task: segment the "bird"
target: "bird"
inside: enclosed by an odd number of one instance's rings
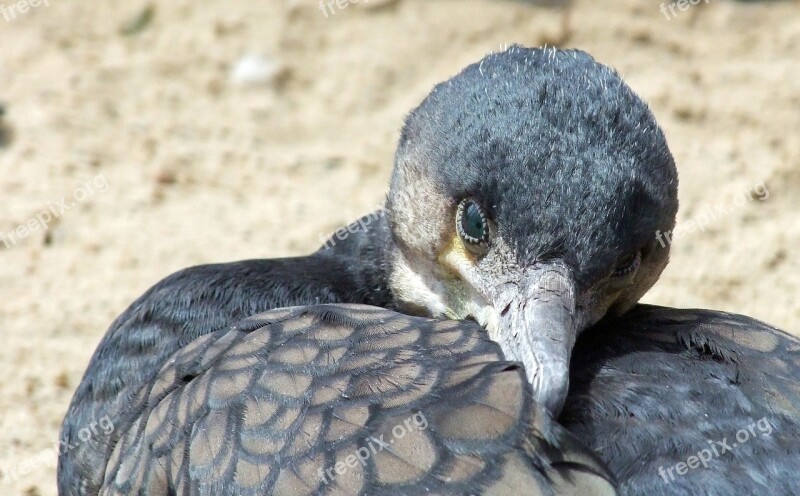
[[[152,417],[138,396],[158,380],[158,374],[192,343],[260,312],[286,307],[362,304],[407,316],[474,323],[500,348],[503,360],[520,366],[533,404],[548,414],[552,429],[566,428],[582,445],[573,452],[598,456],[602,464],[591,472],[624,494],[749,494],[769,488],[774,495],[798,492],[800,481],[792,470],[800,442],[798,426],[800,344],[796,338],[748,318],[718,312],[641,306],[638,301],[658,279],[668,262],[670,245],[657,242],[656,233],[672,231],[678,207],[678,172],[665,137],[652,112],[616,72],[582,51],[514,46],[485,57],[439,85],[407,116],[399,139],[385,207],[350,224],[345,233],[309,256],[204,265],[181,270],[151,287],[113,322],[96,350],[75,393],[62,426],[61,436],[71,448],[59,455],[58,479],[60,494],[97,494],[113,467],[122,466],[118,441]],[[770,436],[751,440],[733,453],[719,453],[702,468],[692,466],[688,456],[764,419],[772,428]],[[112,435],[77,440],[81,427],[106,416],[121,419]],[[136,447],[132,460],[152,459],[154,446]],[[556,460],[567,443],[552,443]]]

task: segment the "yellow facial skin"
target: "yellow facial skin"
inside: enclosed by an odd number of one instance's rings
[[[395,270],[392,274],[390,284],[397,298],[404,303],[403,308],[406,313],[461,320],[469,314],[469,306],[464,304],[469,300],[469,286],[464,279],[464,275],[474,270],[475,260],[462,243],[456,233],[452,232],[449,239],[442,242],[442,248],[433,260],[401,254],[398,259]]]
[[[442,281],[445,291],[444,299],[447,304],[447,317],[454,319],[463,319],[470,315],[474,316],[480,324],[488,329],[491,337],[496,327],[496,318],[494,309],[488,301],[474,289],[474,284],[470,284],[469,275],[476,272],[477,256],[469,250],[457,234],[453,233],[449,241],[445,243],[437,258],[437,262],[446,274],[446,278]]]
[[[459,267],[467,266],[472,267],[476,264],[477,260],[474,254],[469,251],[459,236],[454,232],[449,241],[445,243],[443,248],[438,255],[437,262],[444,268],[455,275],[459,275],[462,271]]]
[[[483,326],[489,330],[490,337],[494,338],[494,333],[497,328],[497,313],[484,295],[479,293],[478,288],[484,286],[477,264],[478,258],[463,242],[454,228],[442,234],[433,260],[420,256],[406,256],[403,252],[398,256],[395,269],[391,276],[390,285],[396,297],[402,302],[403,311],[411,314],[459,320],[472,316]]]

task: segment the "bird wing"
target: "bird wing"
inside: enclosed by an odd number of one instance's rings
[[[572,357],[571,392],[559,421],[594,450],[618,478],[623,493],[728,495],[733,494],[800,494],[800,473],[796,468],[800,450],[800,340],[770,326],[744,316],[708,310],[687,310],[641,305],[622,317],[594,328],[579,339]]]
[[[597,460],[532,401],[531,389],[520,364],[504,361],[501,352],[478,325],[468,322],[438,321],[401,315],[384,309],[355,305],[323,305],[274,310],[247,319],[232,327],[203,336],[182,347],[115,417],[114,442],[109,450],[101,494],[287,494],[565,494],[598,495],[615,494],[613,479]]]
[[[109,437],[85,430],[95,422],[127,406],[141,385],[149,382],[172,355],[193,339],[228,326],[248,316],[276,308],[310,304],[335,303],[351,297],[356,302],[385,306],[382,287],[365,274],[368,263],[336,255],[333,250],[307,257],[242,261],[191,267],[172,274],[155,285],[135,301],[113,322],[98,346],[75,392],[62,425],[58,466],[58,481],[60,494],[75,496],[95,495],[102,480],[102,456],[108,448]],[[80,437],[88,432],[94,435]]]

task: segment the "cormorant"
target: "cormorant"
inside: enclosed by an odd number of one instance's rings
[[[62,439],[74,446],[59,457],[59,487],[62,494],[96,494],[111,469],[125,465],[125,459],[108,461],[122,437],[138,435],[150,414],[138,394],[159,386],[159,370],[168,377],[176,356],[199,338],[256,313],[280,307],[329,303],[360,303],[425,317],[476,320],[509,360],[523,364],[533,403],[556,415],[567,401],[560,421],[600,456],[628,494],[749,494],[766,488],[789,495],[800,486],[794,466],[800,441],[797,423],[800,402],[798,340],[747,318],[712,312],[633,307],[654,283],[667,263],[669,247],[657,243],[655,234],[673,229],[677,207],[677,171],[663,134],[649,109],[615,73],[579,50],[529,49],[516,46],[485,58],[439,86],[408,117],[401,134],[385,210],[350,227],[351,234],[306,257],[198,266],[170,275],[134,302],[111,326],[94,355],[63,422]],[[722,452],[703,468],[676,469],[692,454],[761,420],[768,417],[771,435],[742,445],[734,454]],[[81,427],[107,415],[121,420],[112,436],[78,440]],[[157,455],[158,443],[134,448],[133,462]],[[551,441],[544,464],[571,450]],[[569,360],[578,334],[591,327],[575,348],[572,367]],[[199,426],[177,425],[185,436]],[[184,416],[167,408],[152,414]],[[197,381],[191,374],[172,383],[183,388],[181,380]],[[240,409],[227,412],[242,421]],[[203,471],[183,474],[202,478]],[[602,469],[590,470],[604,480]],[[423,346],[411,350],[424,356]]]

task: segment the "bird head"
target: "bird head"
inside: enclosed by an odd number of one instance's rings
[[[673,229],[677,207],[677,170],[663,134],[647,106],[614,71],[578,50],[530,49],[514,46],[503,52],[489,55],[441,84],[408,116],[399,141],[386,209],[395,248],[390,265],[390,287],[400,308],[409,313],[458,319],[473,319],[483,325],[509,358],[523,363],[537,399],[557,415],[568,391],[570,353],[579,333],[605,316],[621,314],[630,309],[657,280],[668,261],[669,249],[656,235]]]

